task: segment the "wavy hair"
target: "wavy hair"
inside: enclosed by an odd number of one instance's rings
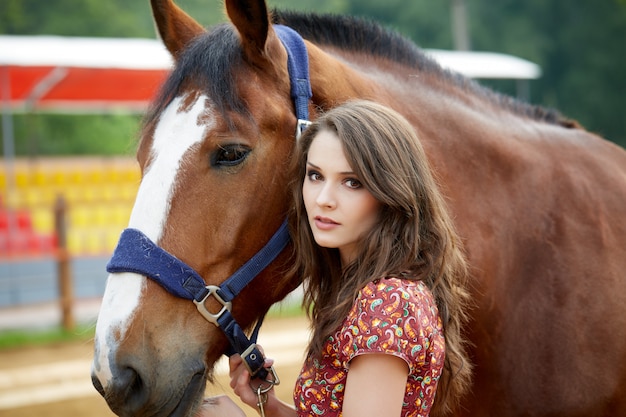
[[[336,107],[319,117],[305,132],[299,142],[293,164],[291,191],[295,203],[289,217],[296,261],[291,273],[303,277],[304,295],[303,302],[312,324],[312,337],[308,347],[309,357],[320,357],[325,342],[339,327],[347,315],[359,291],[369,282],[382,277],[399,277],[403,279],[423,281],[433,293],[444,328],[446,354],[443,372],[438,387],[433,414],[451,412],[469,386],[471,375],[471,366],[466,354],[462,325],[467,319],[466,310],[469,300],[466,284],[468,270],[460,241],[430,168],[426,156],[414,130],[405,118],[392,109],[369,101],[355,100]],[[333,132],[339,137],[347,160],[363,186],[382,204],[377,223],[360,242],[355,259],[351,264],[342,266],[338,249],[323,248],[316,244],[308,221],[301,188],[305,179],[308,151],[318,132],[323,130]]]

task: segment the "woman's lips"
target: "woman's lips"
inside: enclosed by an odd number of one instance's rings
[[[317,215],[314,219],[316,227],[321,230],[331,230],[335,228],[340,225],[340,224],[336,222],[329,218],[318,216]]]

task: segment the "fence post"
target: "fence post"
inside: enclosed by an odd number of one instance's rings
[[[67,210],[67,205],[62,193],[57,196],[54,208],[55,229],[57,241],[56,260],[57,258],[57,276],[60,300],[60,304],[62,319],[62,326],[67,331],[73,330],[75,325],[73,313],[73,291],[69,252],[67,246],[67,224],[66,220]]]

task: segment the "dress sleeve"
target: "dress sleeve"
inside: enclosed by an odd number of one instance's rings
[[[382,279],[370,283],[361,290],[338,336],[343,364],[346,369],[353,358],[359,355],[371,353],[390,354],[401,358],[408,364],[410,373],[414,375],[425,362],[432,338],[439,333],[441,325],[435,303],[430,292],[422,283],[406,282],[399,279]]]

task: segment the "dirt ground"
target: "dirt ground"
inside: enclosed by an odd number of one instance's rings
[[[9,408],[0,406],[0,417],[76,417],[80,416],[99,417],[116,417],[109,409],[105,402],[94,389],[89,390],[90,378],[88,364],[93,354],[93,346],[91,342],[75,342],[39,347],[35,347],[5,350],[0,351],[0,398],[3,390],[10,396],[9,389],[14,389],[15,383],[7,382],[7,375],[17,374],[23,370],[22,376],[41,368],[50,366],[76,363],[80,365],[79,375],[80,383],[85,391],[70,399],[59,401],[52,400],[43,404],[25,405]],[[269,351],[267,355],[276,359],[276,370],[281,380],[281,384],[276,387],[278,395],[286,401],[290,401],[294,382],[302,364],[297,360],[286,360],[281,367],[280,354],[272,356]],[[266,320],[262,331],[261,338],[266,331],[278,330],[288,333],[290,329],[296,329],[300,331],[307,326],[306,319],[302,318],[279,318]],[[229,380],[227,375],[218,375],[215,386],[208,387],[206,392],[207,396],[225,393],[238,402],[229,386]],[[257,412],[246,406],[242,406],[248,417],[258,417]],[[65,382],[52,380],[48,384],[57,386]],[[35,386],[33,390],[33,395],[37,395],[42,386]],[[304,344],[300,350],[304,353]]]

